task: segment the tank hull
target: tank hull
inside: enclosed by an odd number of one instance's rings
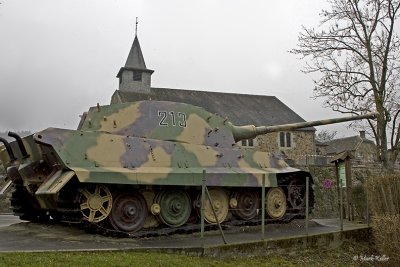
[[[311,211],[314,203],[313,180],[309,173],[291,167],[276,154],[238,146],[237,141],[275,130],[300,128],[306,125],[318,125],[351,120],[351,118],[328,120],[277,126],[235,126],[224,117],[208,112],[202,108],[182,103],[163,101],[140,101],[138,102],[92,107],[83,115],[77,130],[49,128],[22,139],[14,133],[9,134],[16,141],[9,143],[1,138],[0,158],[7,170],[7,178],[14,189],[11,199],[11,206],[15,214],[25,220],[51,220],[92,224],[102,229],[125,234],[140,232],[167,231],[200,224],[200,214],[204,211],[204,219],[208,224],[223,223],[252,223],[261,221],[260,209],[265,209],[269,220],[284,220],[289,216],[305,216],[306,190],[306,179],[309,178],[309,204]],[[356,118],[372,118],[373,113]]]
[[[25,220],[40,221],[52,219],[60,221],[77,223],[88,222],[101,228],[127,234],[160,231],[182,228],[200,223],[201,195],[203,185],[207,188],[211,198],[211,203],[207,198],[204,204],[206,212],[205,219],[208,224],[238,222],[246,223],[260,220],[261,196],[263,181],[266,189],[266,206],[268,217],[273,220],[283,220],[287,214],[303,216],[305,214],[303,193],[300,200],[290,199],[291,186],[305,193],[305,176],[312,178],[310,174],[288,166],[283,160],[271,154],[238,147],[215,147],[144,138],[123,136],[101,132],[87,132],[50,128],[23,139],[28,144],[28,152],[35,151],[34,161],[16,162],[8,165],[9,177],[20,177],[13,182],[14,190],[11,200],[11,207],[16,215]],[[1,156],[7,160],[6,152],[2,149]],[[313,204],[312,186],[309,203]],[[298,182],[293,185],[289,184],[293,180]],[[269,202],[276,204],[268,208]]]

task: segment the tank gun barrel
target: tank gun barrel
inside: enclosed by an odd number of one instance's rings
[[[377,112],[367,113],[362,115],[350,116],[345,117],[322,120],[294,123],[278,125],[270,126],[259,126],[257,127],[253,125],[239,126],[233,126],[233,133],[235,142],[246,139],[251,139],[256,137],[256,136],[265,134],[273,132],[293,130],[298,129],[316,126],[331,124],[364,119],[372,119],[377,116]]]

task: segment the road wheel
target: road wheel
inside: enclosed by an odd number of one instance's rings
[[[99,222],[105,219],[110,213],[112,206],[112,196],[110,190],[104,185],[90,185],[80,189],[81,196],[80,201],[80,209],[83,216],[87,221],[95,223]]]
[[[164,190],[159,193],[156,198],[160,206],[160,213],[157,217],[165,224],[172,227],[177,227],[181,226],[186,223],[191,213],[191,201],[189,195],[185,191],[181,190],[167,189],[169,190]]]
[[[279,219],[283,217],[285,215],[287,207],[286,202],[286,197],[284,192],[282,188],[276,187],[275,188],[271,188],[267,193],[266,198],[266,209],[269,216],[273,219]]]
[[[257,214],[257,212],[259,208],[259,198],[258,193],[253,190],[246,190],[242,189],[233,194],[233,198],[237,200],[237,205],[235,209],[234,210],[234,214],[238,217],[244,220],[250,220],[254,218]]]
[[[222,223],[227,218],[229,210],[229,200],[228,196],[224,190],[216,188],[214,188],[209,190],[209,192],[212,202],[212,207],[207,195],[205,198],[204,210],[204,214],[205,220],[209,223],[218,223],[216,222]],[[216,214],[216,217],[214,216],[213,207]],[[201,196],[200,194],[200,198],[201,200]]]
[[[143,228],[147,217],[148,211],[146,201],[142,194],[134,191],[135,192],[126,192],[118,194],[115,198],[113,203],[113,207],[111,211],[110,218],[110,222],[114,229],[125,232],[130,233],[135,232]]]

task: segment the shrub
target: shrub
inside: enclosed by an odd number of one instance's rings
[[[367,184],[367,188],[369,196],[369,203],[372,216],[372,227],[374,240],[376,244],[376,248],[382,256],[385,255],[389,257],[390,264],[394,266],[400,266],[400,175],[393,174],[391,175],[384,175],[377,177],[370,178]]]
[[[353,200],[354,208],[354,215],[358,220],[366,223],[367,211],[366,197],[365,188],[362,184],[357,184],[352,187]]]

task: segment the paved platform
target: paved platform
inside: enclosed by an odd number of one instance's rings
[[[241,246],[251,244],[259,248],[260,244],[277,247],[277,241],[302,244],[308,242],[320,244],[340,239],[343,235],[361,230],[368,230],[368,226],[364,224],[358,224],[344,221],[344,232],[340,233],[340,221],[336,219],[316,219],[309,222],[308,236],[304,227],[304,220],[295,220],[287,224],[273,224],[265,226],[265,237],[262,241],[261,226],[241,227],[234,227],[224,230],[225,237],[228,244],[225,245],[219,231],[212,231],[206,232],[204,239],[200,239],[200,233],[165,236],[150,238],[115,238],[98,235],[90,234],[74,226],[49,224],[40,224],[22,221],[11,215],[0,215],[0,252],[27,251],[80,251],[103,250],[184,250],[189,253],[204,254],[205,248],[209,249],[208,253],[216,253],[215,247]],[[321,242],[318,238],[323,235],[328,236],[327,241]]]

